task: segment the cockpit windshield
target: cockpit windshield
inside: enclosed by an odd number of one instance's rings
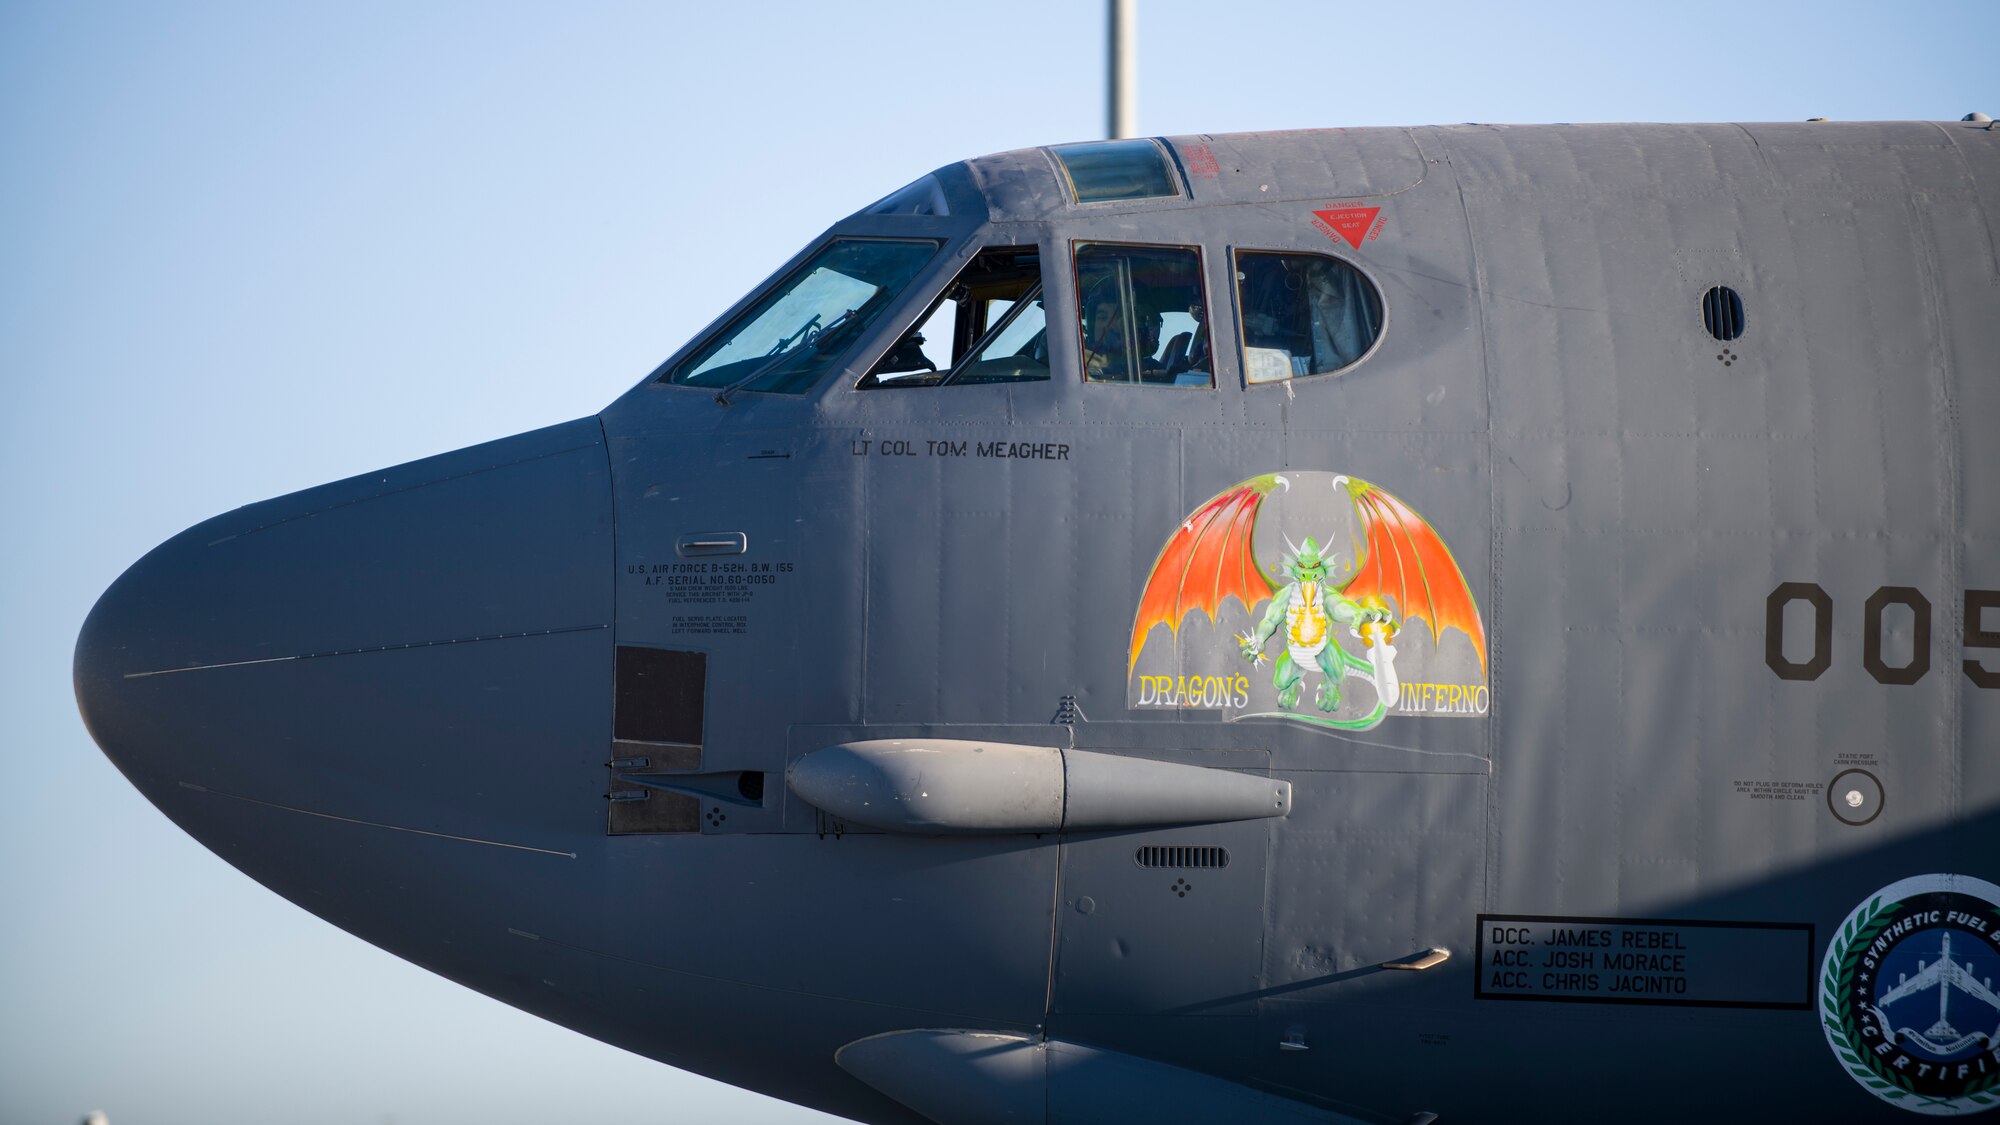
[[[720,335],[661,379],[679,385],[788,394],[805,393],[896,297],[939,249],[933,240],[835,239],[760,299]]]

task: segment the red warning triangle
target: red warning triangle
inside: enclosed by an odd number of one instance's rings
[[[1381,209],[1377,207],[1316,210],[1312,213],[1329,228],[1329,235],[1337,235],[1357,251]]]

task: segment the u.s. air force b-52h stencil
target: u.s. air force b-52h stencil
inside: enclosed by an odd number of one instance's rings
[[[1133,628],[1129,706],[1221,709],[1230,718],[1283,717],[1344,730],[1369,730],[1390,715],[1483,715],[1489,710],[1485,635],[1473,597],[1448,547],[1428,523],[1386,490],[1346,475],[1303,471],[1249,479],[1205,501],[1172,532],[1146,580]],[[1179,643],[1149,658],[1147,643],[1159,624],[1165,624]],[[1253,680],[1233,657],[1272,670]],[[1198,609],[1216,626],[1217,636],[1188,619]],[[1398,646],[1406,621],[1423,624]],[[1350,676],[1367,686],[1357,693],[1342,685]]]
[[[76,694],[93,736],[145,796],[230,863],[339,926],[486,994],[657,1060],[862,1121],[881,1123],[1913,1120],[1916,1114],[2000,1114],[2000,377],[2000,132],[1973,122],[1390,128],[1156,138],[1030,148],[942,167],[833,225],[600,414],[228,512],[157,547],[102,596],[77,642]]]

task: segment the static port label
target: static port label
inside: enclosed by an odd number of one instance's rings
[[[1813,926],[1808,923],[1709,921],[1478,914],[1476,999],[1495,999],[1801,1009],[1812,1006]]]

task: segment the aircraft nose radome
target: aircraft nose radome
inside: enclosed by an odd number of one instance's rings
[[[595,771],[608,744],[611,580],[609,470],[598,423],[585,419],[253,505],[207,521],[167,541],[131,567],[102,596],[81,629],[72,669],[79,708],[95,741],[136,786],[185,828],[241,866],[248,833],[303,819],[247,821],[245,810],[259,806],[437,831],[535,836],[559,829],[546,796],[527,787],[571,784],[602,808]]]

